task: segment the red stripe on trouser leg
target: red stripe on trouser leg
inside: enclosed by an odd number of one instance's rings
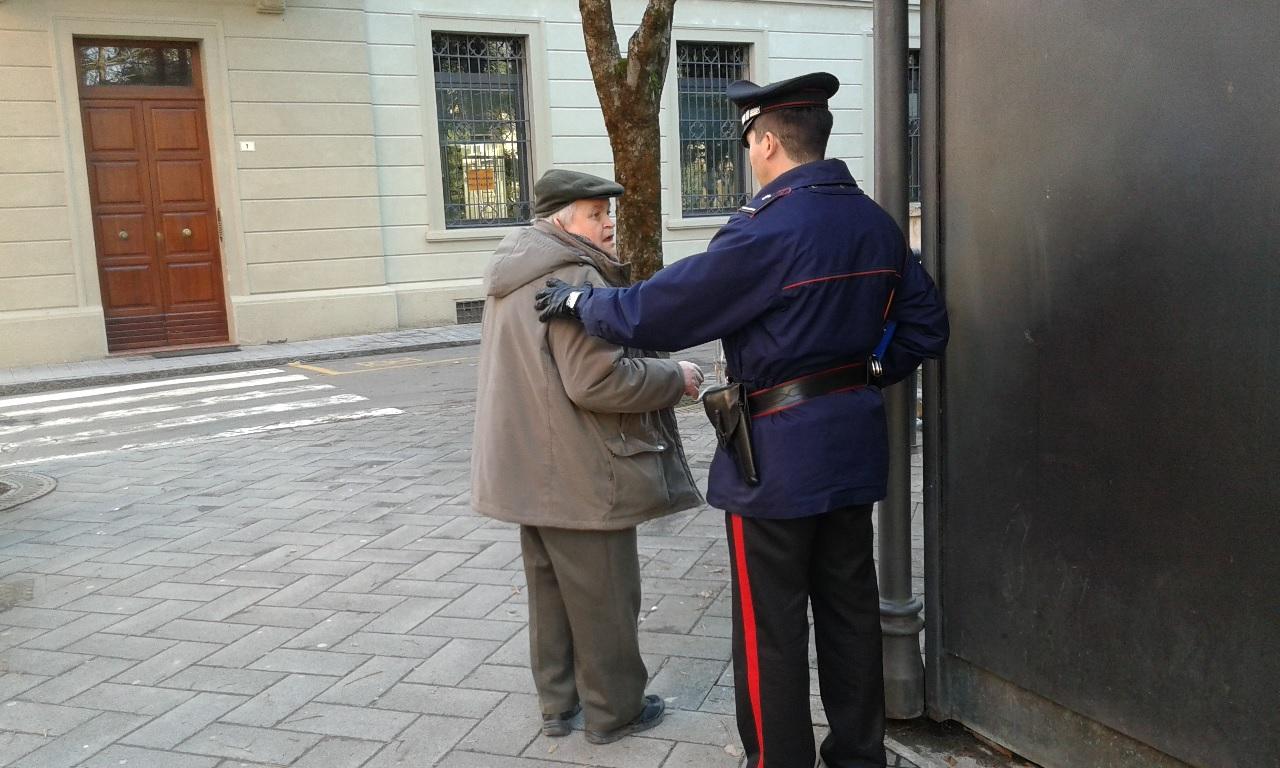
[[[763,740],[763,729],[760,685],[758,644],[756,634],[756,623],[746,560],[742,518],[738,515],[732,514],[732,523],[735,542],[735,563],[738,576],[744,636],[744,651],[748,682],[748,692],[754,718],[759,754],[758,768],[765,768],[765,748]]]

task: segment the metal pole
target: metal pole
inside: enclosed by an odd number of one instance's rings
[[[929,631],[925,633],[926,659],[926,704],[930,717],[937,720],[950,719],[950,700],[943,661],[942,582],[942,531],[940,511],[942,504],[942,436],[943,432],[942,365],[929,361],[923,368],[923,464],[925,536],[925,618]],[[941,59],[941,12],[939,0],[923,0],[921,4],[921,147],[922,249],[925,266],[945,296],[945,276],[940,250],[939,224],[941,220],[939,162],[940,129],[942,124],[940,91]]]
[[[911,572],[910,431],[915,423],[906,382],[891,387],[884,393],[890,452],[887,498],[879,505],[878,534],[882,629],[884,634],[884,667],[887,717],[904,720],[922,715],[924,703],[924,673],[918,637],[923,627],[922,600],[912,594]],[[875,84],[875,186],[877,202],[894,217],[905,234],[908,224],[907,156],[906,145],[907,117],[906,71],[907,67],[908,12],[906,0],[874,0]]]

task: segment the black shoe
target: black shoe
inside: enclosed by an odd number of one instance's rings
[[[549,737],[565,737],[572,731],[572,721],[581,711],[580,703],[571,710],[555,715],[543,715],[542,724],[542,733]]]
[[[645,696],[643,708],[636,717],[626,724],[615,729],[607,731],[600,731],[586,730],[584,734],[587,741],[597,745],[611,743],[629,735],[647,730],[659,724],[664,716],[665,704],[661,697],[652,694]]]

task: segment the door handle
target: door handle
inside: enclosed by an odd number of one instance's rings
[[[118,238],[123,241],[129,239],[129,235],[128,231],[124,230],[120,230],[118,233]]]
[[[188,238],[192,237],[192,230],[189,228],[185,228],[180,232],[184,238]]]
[[[164,240],[163,234],[161,232],[157,231],[155,234],[158,243],[163,244]]]

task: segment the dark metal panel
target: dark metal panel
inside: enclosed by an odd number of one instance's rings
[[[941,546],[941,661],[952,657],[1189,763],[1208,766],[1271,765],[1280,751],[1280,557],[1273,552],[1280,537],[1280,410],[1280,7],[1272,0],[1010,3],[1000,0],[941,4],[940,243],[954,331],[945,366]],[[1031,737],[1011,725],[1007,743]]]

